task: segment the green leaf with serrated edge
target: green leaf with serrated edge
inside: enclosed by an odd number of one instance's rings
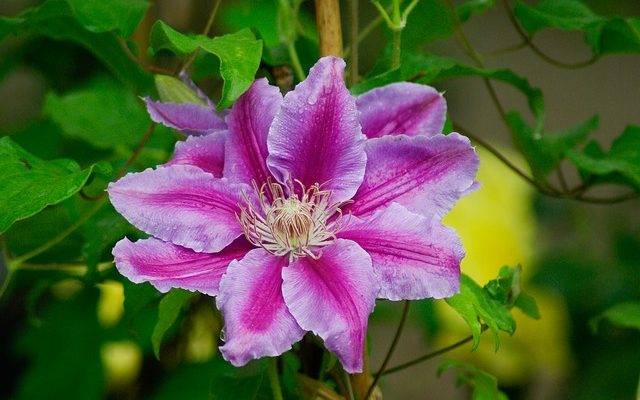
[[[92,53],[121,81],[137,91],[145,91],[151,88],[152,82],[151,75],[144,71],[124,53],[116,36],[111,33],[99,33],[91,32],[84,28],[76,19],[71,8],[65,0],[50,0],[37,7],[32,8],[13,18],[0,18],[0,40],[11,33],[16,34],[23,32],[46,36],[58,40],[66,40],[74,42],[82,46]]]
[[[499,390],[497,381],[495,377],[471,364],[453,360],[447,360],[441,364],[437,372],[439,377],[448,369],[454,368],[459,370],[457,375],[456,382],[458,386],[465,384],[469,385],[473,389],[472,396],[472,400],[508,400],[508,397],[503,392]]]
[[[602,177],[601,182],[617,182],[621,181],[614,175],[618,175],[637,190],[640,190],[640,126],[628,126],[621,135],[612,144],[610,150],[606,153],[602,152],[597,144],[589,144],[583,152],[573,151],[568,152],[568,156],[576,167],[589,174],[598,175]]]
[[[637,302],[628,302],[617,304],[603,312],[603,313],[591,319],[590,324],[591,328],[595,333],[603,320],[605,320],[618,327],[640,330],[640,302],[636,301]]]
[[[92,172],[93,166],[82,170],[74,161],[62,159],[51,161],[42,160],[32,155],[16,144],[8,137],[0,138],[0,188],[0,211],[0,233],[4,232],[16,221],[35,215],[47,206],[59,203],[75,194],[84,186]]]
[[[204,101],[190,88],[185,83],[179,79],[168,75],[155,75],[155,82],[159,97],[162,102],[183,103],[192,103],[206,105]]]
[[[157,359],[160,355],[160,349],[163,338],[168,329],[172,326],[179,316],[182,308],[186,304],[188,300],[198,294],[196,293],[181,289],[172,289],[168,294],[163,297],[159,304],[158,313],[158,321],[152,333],[152,344],[154,353]]]
[[[495,0],[467,0],[457,6],[456,10],[458,18],[461,22],[465,22],[474,15],[478,15],[483,13],[495,5]]]
[[[100,33],[103,32],[116,31],[124,37],[128,37],[131,35],[142,20],[146,11],[150,5],[149,1],[141,0],[66,0],[71,7],[76,18],[88,31]]]
[[[484,69],[471,66],[462,63],[457,60],[431,55],[419,55],[403,53],[400,69],[386,72],[368,79],[350,89],[355,94],[360,94],[367,91],[393,82],[411,80],[418,83],[433,84],[442,81],[459,78],[474,76],[487,78],[505,83],[517,89],[527,98],[529,107],[536,120],[536,131],[541,132],[545,116],[543,95],[540,89],[533,87],[526,78],[519,76],[509,69]]]
[[[225,400],[234,398],[239,399],[255,399],[262,384],[267,368],[268,360],[264,359],[255,360],[240,368],[235,367],[220,358],[215,358],[216,365],[214,369],[213,378],[211,385],[210,400]]]
[[[133,94],[123,86],[117,82],[107,78],[97,78],[83,88],[60,95],[50,92],[46,99],[43,112],[59,125],[66,136],[84,141],[99,149],[108,149],[124,145],[129,146],[136,145],[149,126],[150,122],[147,114]]]
[[[465,321],[469,326],[472,332],[473,338],[473,345],[472,350],[475,351],[480,343],[480,335],[482,331],[482,323],[486,324],[492,332],[494,336],[495,351],[499,349],[499,339],[498,332],[501,330],[511,334],[515,331],[516,325],[514,320],[506,306],[490,296],[488,292],[481,287],[465,274],[462,274],[460,278],[460,292],[454,296],[446,299],[446,303],[454,309]]]
[[[522,147],[525,157],[536,180],[540,181],[544,181],[547,176],[556,169],[559,164],[566,156],[569,150],[575,147],[586,139],[590,133],[596,129],[600,119],[596,116],[575,127],[562,132],[554,133],[536,134],[532,129],[517,112],[512,112],[507,115],[508,121],[519,141]]]
[[[218,109],[226,108],[232,104],[240,95],[246,91],[254,80],[256,72],[260,63],[262,52],[262,41],[256,39],[249,29],[244,29],[234,33],[212,38],[201,35],[188,36],[176,31],[162,21],[157,21],[152,28],[150,40],[152,53],[162,50],[168,50],[180,56],[184,56],[191,53],[199,48],[220,58],[220,73],[224,81],[222,90],[222,94]]]
[[[517,0],[514,6],[514,14],[524,28],[531,34],[546,28],[553,28],[565,30],[584,30],[589,27],[604,20],[592,12],[592,10],[581,1],[577,0],[545,0],[537,2],[534,7],[520,0]]]

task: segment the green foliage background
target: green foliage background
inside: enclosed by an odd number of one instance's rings
[[[189,360],[185,349],[204,309],[216,333],[221,321],[208,297],[177,290],[163,296],[148,285],[132,285],[112,268],[111,248],[124,234],[134,239],[142,235],[115,212],[102,195],[106,184],[129,170],[139,170],[167,161],[179,134],[150,122],[138,96],[158,96],[153,74],[172,74],[191,57],[191,76],[224,110],[249,87],[257,73],[288,89],[320,56],[312,2],[286,1],[223,1],[210,34],[201,34],[214,1],[182,2],[133,0],[49,0],[34,2],[12,0],[0,6],[0,92],[8,96],[0,102],[0,224],[2,255],[0,266],[0,354],[3,367],[0,397],[17,399],[172,398],[270,398],[272,392],[266,364],[260,360],[242,369],[234,369],[216,354],[205,360]],[[506,163],[536,190],[535,209],[540,225],[532,284],[557,291],[569,305],[569,339],[574,365],[553,395],[561,399],[631,399],[637,393],[640,370],[640,202],[640,119],[619,122],[615,133],[596,116],[575,116],[558,108],[548,108],[544,92],[537,86],[546,78],[501,64],[503,55],[539,60],[566,73],[610,60],[638,59],[640,48],[640,8],[635,1],[544,0],[536,2],[497,0],[419,0],[407,18],[399,53],[391,45],[394,35],[370,1],[359,1],[361,33],[372,28],[359,47],[360,68],[348,77],[353,94],[396,81],[409,80],[451,90],[449,127],[468,135],[479,146],[491,149],[510,143],[526,163],[526,168]],[[473,349],[492,334],[497,350],[501,331],[518,334],[512,314],[513,306],[537,318],[535,302],[521,292],[517,269],[505,269],[485,287],[463,275],[461,294],[446,301],[469,324]],[[536,398],[537,379],[514,386],[502,386],[490,374],[469,363],[448,360],[440,369],[446,377],[450,368],[475,398]],[[106,343],[128,340],[142,352],[142,368],[136,380],[119,387],[108,381],[102,351]],[[114,279],[124,286],[124,316],[109,325],[100,321],[96,311],[104,294],[100,285]],[[486,102],[494,107],[486,133],[466,124],[464,90],[487,92]],[[446,328],[433,316],[434,301],[421,301],[413,309],[409,318],[426,341]],[[289,353],[281,360],[281,380],[287,398],[299,398],[303,392],[295,372],[309,372]],[[567,54],[549,55],[541,45],[568,38],[579,44],[585,57],[572,62]],[[399,304],[379,304],[371,324],[385,326],[399,317]],[[511,42],[487,43],[496,14],[509,23]],[[640,74],[627,76],[629,93],[620,93],[640,111]],[[16,85],[37,90],[10,92],[17,75],[26,74],[37,85]],[[430,385],[442,385],[433,399],[452,392],[451,381],[429,380]],[[345,42],[354,53],[348,38],[350,20],[346,1],[343,7]],[[557,127],[558,116],[567,114],[572,126]],[[333,391],[337,381],[315,377]],[[386,398],[394,398],[393,386],[383,386]],[[419,368],[404,372],[410,376],[424,376]],[[282,80],[280,65],[293,66]],[[602,79],[616,73],[615,63]],[[385,344],[371,352],[385,353]],[[379,5],[390,10],[392,1]],[[188,10],[182,17],[171,13]]]

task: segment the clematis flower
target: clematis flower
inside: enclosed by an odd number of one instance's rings
[[[441,135],[446,105],[441,95],[431,87],[408,83],[391,84],[354,98],[343,82],[344,61],[325,56],[310,71],[308,77],[283,98],[277,88],[260,78],[239,98],[226,117],[226,129],[178,143],[173,161],[160,167],[129,174],[107,188],[114,207],[134,225],[152,236],[134,243],[124,238],[113,249],[117,270],[134,282],[149,282],[162,292],[177,287],[217,296],[217,305],[225,319],[225,342],[220,351],[233,365],[240,366],[252,359],[283,354],[308,331],[319,336],[350,373],[361,372],[367,321],[378,297],[393,300],[449,297],[459,290],[459,265],[464,253],[457,235],[440,220],[461,196],[473,189],[478,159],[467,138],[455,133]]]

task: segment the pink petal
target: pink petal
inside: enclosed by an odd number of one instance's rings
[[[375,273],[381,288],[378,297],[394,300],[450,297],[459,291],[460,262],[464,254],[459,238],[453,230],[442,225],[436,216],[430,218],[410,212],[397,203],[392,203],[389,207],[379,210],[371,216],[365,219],[352,218],[348,226],[338,233],[339,237],[355,241],[371,256]]]
[[[199,253],[187,248],[179,246],[153,238],[138,241],[134,243],[125,238],[116,244],[113,250],[116,267],[120,273],[135,283],[149,282],[161,292],[166,292],[172,288],[181,288],[199,292],[214,296],[218,293],[219,283],[230,262],[236,259],[241,259],[252,247],[247,241],[241,238],[217,253]]]
[[[239,209],[238,204],[243,201],[241,191],[249,189],[247,185],[229,182],[224,178],[218,179],[196,167],[184,165],[176,165],[155,170],[148,169],[139,173],[130,173],[108,187],[110,199],[117,211],[138,228],[162,240],[167,241],[201,252],[216,252],[221,250],[242,234],[242,229],[235,216]]]
[[[350,240],[338,239],[334,244],[324,247],[322,256],[317,261],[309,257],[299,258],[283,271],[283,294],[287,305],[291,313],[302,328],[313,332],[323,339],[327,348],[336,354],[346,371],[350,373],[362,372],[364,346],[368,317],[373,310],[378,289],[375,275],[371,266],[371,258],[358,244]]]
[[[354,203],[349,210],[355,215],[366,215],[395,201],[412,211],[424,214],[435,214],[439,216],[446,214],[458,199],[472,188],[479,162],[474,149],[467,138],[456,133],[452,133],[446,136],[438,135],[430,137],[420,136],[408,137],[404,135],[382,137],[368,140],[366,149],[368,161],[364,180],[358,192],[353,199]]]
[[[217,115],[213,109],[203,105],[190,103],[170,103],[156,102],[148,98],[144,98],[147,108],[148,113],[153,121],[177,130],[186,135],[205,135],[219,130],[226,129],[226,125],[222,119]]]
[[[379,137],[391,134],[422,135],[431,136],[441,133],[446,117],[446,103],[442,95],[432,87],[413,83],[400,82],[374,89],[358,97],[357,102],[358,109],[361,113],[360,118],[363,133],[370,138]]]
[[[172,159],[163,166],[180,165],[191,165],[199,168],[206,172],[210,173],[217,178],[221,178],[223,174],[225,147],[225,139],[227,135],[227,131],[219,131],[203,136],[190,136],[184,141],[180,141],[176,143],[175,150]]]
[[[226,146],[224,177],[249,184],[254,178],[260,187],[271,176],[266,164],[266,159],[268,155],[267,146],[267,136],[273,119],[280,107],[282,96],[277,87],[269,85],[267,80],[263,78],[254,82],[250,88],[236,102],[226,120],[229,127],[229,134]]]
[[[332,57],[324,57],[310,70],[308,78],[285,96],[282,106],[274,120],[268,138],[269,156],[267,162],[271,171],[282,184],[290,177],[299,180],[307,186],[317,183],[324,184],[324,188],[333,190],[333,201],[349,200],[356,191],[362,180],[366,163],[366,156],[364,150],[364,137],[361,132],[354,98],[347,90],[343,80],[344,60]]]
[[[217,304],[225,318],[225,344],[220,349],[224,358],[236,366],[241,366],[254,359],[266,356],[277,356],[289,350],[293,344],[301,339],[304,333],[287,309],[282,294],[282,270],[288,263],[287,258],[273,256],[262,249],[253,249],[240,261],[233,261],[221,281]]]

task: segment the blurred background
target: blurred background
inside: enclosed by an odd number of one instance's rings
[[[444,221],[460,233],[467,252],[462,269],[482,285],[495,276],[503,265],[523,265],[523,287],[537,299],[541,320],[516,315],[518,326],[514,336],[502,335],[500,349],[496,354],[488,334],[474,354],[468,344],[438,359],[385,377],[380,385],[386,399],[468,399],[468,389],[456,387],[455,373],[435,374],[441,360],[450,357],[472,362],[497,377],[500,386],[512,399],[634,399],[640,387],[640,332],[603,323],[594,331],[589,321],[615,303],[640,299],[640,200],[610,205],[596,205],[544,197],[481,147],[480,190],[462,200]],[[221,320],[210,297],[193,298],[188,309],[167,333],[159,361],[153,356],[150,339],[156,322],[159,294],[150,286],[127,283],[110,265],[110,241],[135,233],[107,206],[89,224],[32,260],[33,264],[17,273],[0,301],[0,398],[23,399],[131,399],[208,398],[212,371],[223,367],[216,356]],[[60,115],[47,110],[54,101],[102,79],[113,80],[103,62],[79,44],[35,34],[19,34],[0,41],[0,136],[8,135],[32,153],[44,159],[73,158],[82,166],[105,158],[120,166],[131,152],[131,144],[96,146],[66,131]],[[599,114],[601,123],[594,136],[606,149],[627,124],[640,125],[640,57],[636,55],[609,55],[582,69],[557,69],[526,48],[499,55],[491,53],[515,45],[520,41],[503,8],[498,4],[464,24],[464,31],[488,67],[510,68],[544,91],[548,131],[561,131]],[[435,84],[448,100],[449,118],[500,150],[511,162],[526,169],[480,79],[465,78]],[[416,301],[392,365],[457,341],[470,333],[463,321],[442,302]],[[73,198],[17,224],[3,235],[6,254],[20,256],[58,234],[89,207],[82,198]],[[159,18],[181,31],[201,32],[213,0],[156,0],[133,37],[144,62],[170,68],[176,61],[162,54],[154,61],[146,55],[150,25]],[[278,44],[274,1],[224,1],[218,13],[212,34],[220,34],[246,27],[255,28],[267,45]],[[422,0],[409,22],[404,40],[434,54],[464,59],[454,40],[439,34],[439,14],[419,14],[432,9],[431,0]],[[402,304],[378,301],[370,327],[371,366],[377,370],[396,330]],[[591,54],[581,34],[548,30],[536,35],[535,43],[549,55],[568,62],[588,59]],[[367,76],[383,53],[390,34],[381,23],[360,45],[360,75]],[[312,2],[304,2],[301,9],[304,33],[296,42],[305,71],[318,57]],[[176,135],[164,130],[153,137],[136,164],[136,169],[161,162],[170,156]],[[598,14],[640,17],[640,2],[635,0],[585,1]],[[205,72],[217,61],[200,56],[194,64],[194,79],[215,99],[221,81]],[[508,86],[496,85],[502,103],[527,114],[525,98]],[[0,16],[12,17],[39,2],[26,0],[1,0]],[[376,19],[378,13],[368,0],[359,2],[361,27]],[[565,168],[569,187],[579,182],[577,173]],[[105,244],[92,246],[90,236],[100,232]],[[344,34],[348,35],[347,4],[343,2]],[[616,194],[616,188],[603,187],[598,194]]]

